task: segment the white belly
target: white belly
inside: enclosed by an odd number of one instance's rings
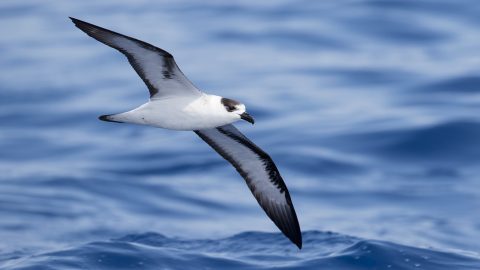
[[[152,100],[131,111],[112,116],[112,119],[122,122],[139,124],[152,126],[174,130],[197,130],[213,128],[232,123],[240,118],[226,112],[223,107],[219,107],[216,103],[212,103],[210,99],[203,97],[182,97],[184,98],[164,99]]]

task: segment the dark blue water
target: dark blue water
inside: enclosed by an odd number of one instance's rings
[[[66,1],[1,1],[0,6],[0,269],[432,269],[480,269],[480,53],[480,5],[474,0],[396,1],[244,1],[240,2],[180,1],[151,3],[144,1]],[[266,217],[235,170],[191,132],[180,132],[97,121],[97,116],[127,110],[144,102],[148,96],[145,86],[120,54],[82,34],[68,19],[70,15],[151,42],[173,53],[180,67],[202,90],[243,101],[257,121],[254,127],[240,122],[237,126],[273,157],[288,184],[304,234],[304,249],[298,251]]]

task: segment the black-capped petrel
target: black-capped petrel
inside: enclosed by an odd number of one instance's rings
[[[193,131],[225,159],[233,165],[243,178],[256,199],[268,216],[276,225],[298,248],[302,248],[302,238],[299,223],[287,188],[276,166],[270,156],[251,141],[231,124],[241,118],[253,124],[254,120],[246,111],[245,105],[232,99],[204,93],[195,87],[180,70],[171,54],[164,50],[147,43],[71,17],[74,24],[89,36],[119,51],[125,55],[133,68],[146,84],[150,94],[150,98],[148,102],[130,111],[108,115],[103,115],[98,118],[105,121],[147,125],[174,130],[188,130]]]

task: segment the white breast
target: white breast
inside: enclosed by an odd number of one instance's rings
[[[220,97],[205,94],[199,97],[181,97],[158,99],[153,99],[139,107],[131,111],[124,113],[115,115],[113,119],[118,121],[146,125],[175,130],[195,130],[208,129],[232,123],[240,119],[235,114],[229,113],[224,109],[220,102]]]

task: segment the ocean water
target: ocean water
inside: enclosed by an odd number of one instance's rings
[[[448,0],[232,1],[4,1],[0,5],[0,269],[480,269],[480,6],[475,0]],[[92,39],[74,27],[68,15],[150,42],[171,52],[184,73],[202,90],[242,101],[256,120],[255,126],[238,122],[237,127],[272,156],[287,183],[304,233],[304,248],[299,250],[281,235],[257,204],[240,175],[193,133],[97,121],[98,115],[125,111],[147,101],[148,91],[121,54]]]

